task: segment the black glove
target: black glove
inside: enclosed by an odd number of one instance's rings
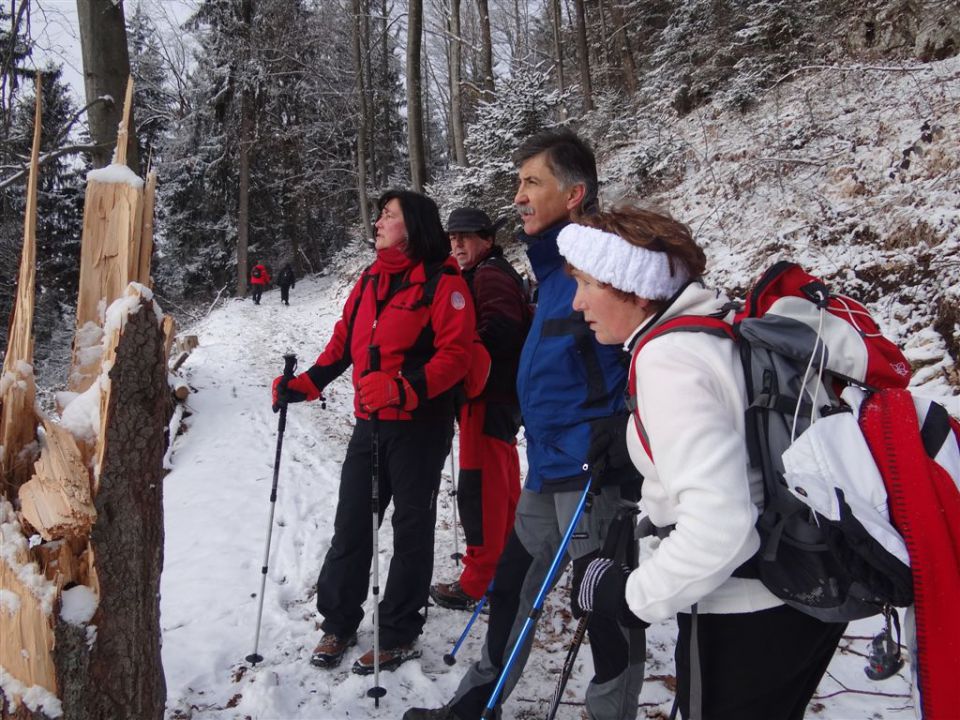
[[[577,603],[582,610],[613,618],[622,624],[631,627],[648,627],[649,625],[631,612],[626,602],[625,593],[625,584],[630,571],[626,565],[607,558],[596,558],[588,565],[580,586]]]
[[[599,486],[603,485],[603,476],[610,470],[625,468],[632,465],[627,448],[626,439],[627,424],[630,419],[630,413],[624,412],[591,421],[591,440],[587,455],[587,460],[591,468],[595,484]]]

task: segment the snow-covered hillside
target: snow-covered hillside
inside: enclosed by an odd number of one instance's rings
[[[437,706],[449,698],[466,663],[477,656],[485,622],[482,617],[451,669],[441,661],[463,629],[468,615],[432,607],[421,642],[423,657],[381,677],[387,693],[378,710],[365,694],[372,681],[350,674],[349,665],[373,640],[369,618],[361,628],[359,644],[336,672],[317,670],[307,662],[319,635],[312,588],[331,536],[341,461],[352,426],[352,394],[346,376],[330,385],[326,410],[315,403],[292,406],[288,415],[260,642],[265,661],[254,668],[243,660],[253,645],[278,420],[269,407],[269,382],[283,369],[282,353],[294,350],[306,367],[320,351],[369,250],[346,251],[322,276],[298,281],[290,307],[281,306],[277,292],[267,292],[261,307],[240,299],[227,302],[191,329],[201,342],[182,369],[193,390],[184,429],[172,448],[172,470],[165,482],[167,538],[162,587],[162,624],[170,719],[250,718],[260,720],[397,718],[410,705]],[[708,249],[710,283],[740,291],[772,260],[791,257],[869,304],[886,332],[904,346],[918,373],[914,385],[960,415],[956,358],[960,343],[960,58],[922,65],[802,69],[771,89],[759,107],[748,115],[717,113],[707,106],[680,120],[636,116],[589,120],[583,130],[596,139],[606,200],[638,199],[663,205],[692,227]],[[915,716],[906,671],[883,683],[869,682],[862,670],[870,636],[880,629],[879,618],[852,624],[807,716],[835,720],[906,720]],[[532,658],[504,713],[505,719],[542,717],[574,628],[566,609],[567,577],[549,601]],[[665,718],[672,702],[674,623],[651,627],[640,717]],[[434,580],[452,580],[453,512],[449,497],[441,495]],[[591,674],[590,652],[584,648],[559,717],[581,718],[583,689]],[[380,571],[385,572],[391,549],[391,525],[385,521],[380,534]],[[524,263],[516,245],[507,254]]]

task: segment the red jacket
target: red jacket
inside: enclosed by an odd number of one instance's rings
[[[369,347],[374,344],[380,348],[380,369],[392,375],[402,374],[418,396],[418,406],[410,413],[394,408],[381,409],[378,416],[384,420],[410,419],[416,417],[454,414],[452,388],[464,378],[470,364],[475,327],[475,311],[468,287],[461,276],[455,258],[449,257],[436,272],[441,272],[431,305],[426,306],[420,303],[427,278],[424,264],[420,263],[392,278],[391,290],[378,306],[376,291],[382,271],[377,261],[364,271],[348,297],[330,340],[308,374],[320,389],[352,365],[354,389],[369,366]],[[355,394],[355,415],[365,419],[370,415],[361,409]]]
[[[270,281],[270,276],[265,266],[261,264],[258,264],[251,270],[250,283],[254,285],[267,285]],[[254,271],[258,269],[260,270],[260,276],[258,277],[254,275]]]

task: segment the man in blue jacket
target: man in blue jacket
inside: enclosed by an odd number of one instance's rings
[[[598,182],[594,155],[588,146],[570,130],[550,130],[529,137],[513,156],[520,175],[515,201],[523,226],[522,238],[538,284],[536,312],[520,358],[517,385],[527,444],[528,472],[510,537],[498,565],[490,597],[490,617],[482,657],[467,670],[451,702],[439,709],[408,709],[403,720],[475,720],[480,718],[502,668],[527,617],[589,478],[594,477],[592,508],[582,516],[566,553],[574,568],[574,599],[585,567],[597,555],[618,508],[636,501],[640,481],[626,453],[623,393],[627,374],[626,357],[619,347],[599,345],[584,318],[571,308],[576,284],[567,273],[556,243],[558,232],[579,212],[592,212],[597,206]],[[586,693],[587,713],[594,720],[633,720],[637,714],[645,650],[642,630],[624,628],[612,620],[592,615],[588,627],[595,671]],[[521,675],[534,636],[531,632],[502,690],[501,701],[507,697]]]

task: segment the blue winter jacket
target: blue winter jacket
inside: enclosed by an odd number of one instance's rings
[[[591,421],[624,411],[624,392],[627,375],[627,357],[619,345],[607,346],[598,344],[582,315],[571,308],[577,284],[566,271],[556,242],[564,222],[535,237],[520,235],[528,245],[527,254],[538,283],[537,305],[532,324],[521,354],[517,380],[517,387],[527,444],[528,470],[525,487],[533,492],[555,492],[583,489],[590,472],[587,460],[592,434]]]

